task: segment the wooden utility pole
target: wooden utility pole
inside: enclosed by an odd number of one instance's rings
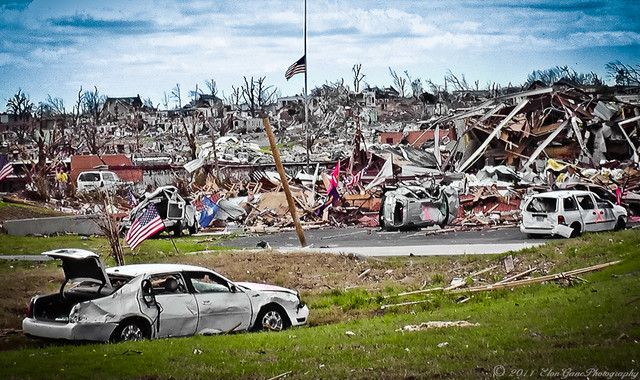
[[[289,210],[292,216],[301,245],[303,247],[307,246],[307,244],[302,227],[298,218],[294,201],[292,197],[285,172],[280,159],[279,152],[276,145],[275,139],[267,117],[262,120],[269,139],[271,149],[277,170],[279,174],[289,207]]]

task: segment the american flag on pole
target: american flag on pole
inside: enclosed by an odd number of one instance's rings
[[[351,187],[355,186],[361,182],[361,178],[368,168],[368,165],[354,175],[353,176],[350,180],[346,182],[345,186]]]
[[[141,243],[148,238],[164,228],[164,225],[154,205],[150,204],[144,212],[132,225],[125,237],[125,239],[132,251]]]
[[[0,156],[0,181],[4,179],[13,172],[13,167],[5,155],[1,155],[3,156]]]
[[[127,195],[127,200],[131,208],[135,207],[137,204],[137,202],[135,198],[131,192],[132,191],[128,190]]]
[[[294,76],[294,75],[302,73],[305,73],[306,69],[306,55],[303,55],[301,58],[290,66],[285,73],[285,78],[288,80]]]

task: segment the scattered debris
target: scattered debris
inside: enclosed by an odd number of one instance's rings
[[[429,322],[424,322],[418,325],[407,325],[400,329],[395,330],[398,331],[418,331],[425,330],[433,328],[438,328],[461,327],[474,327],[479,326],[479,323],[472,323],[465,321],[431,321]]]

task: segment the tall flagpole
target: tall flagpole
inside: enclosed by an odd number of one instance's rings
[[[305,113],[305,121],[306,155],[306,172],[310,174],[310,145],[309,136],[308,113],[307,77],[308,68],[307,43],[307,0],[305,0],[304,5],[304,46],[305,68],[305,73],[304,71],[305,79],[304,93]]]

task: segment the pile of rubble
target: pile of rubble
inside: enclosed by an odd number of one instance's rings
[[[460,207],[457,216],[447,229],[492,228],[518,225],[520,204],[527,195],[556,188],[589,189],[614,202],[626,206],[633,221],[640,213],[640,180],[638,148],[640,140],[640,106],[598,89],[584,90],[561,84],[489,99],[477,105],[450,111],[446,116],[434,116],[427,120],[396,121],[374,106],[355,108],[340,106],[330,112],[318,106],[313,114],[319,121],[319,130],[312,130],[310,151],[295,141],[304,139],[305,132],[295,119],[288,124],[276,119],[280,154],[284,162],[298,217],[306,229],[330,226],[356,225],[374,227],[378,225],[385,192],[427,180],[457,190]],[[191,158],[186,162],[174,159],[167,163],[143,166],[137,157],[121,168],[142,171],[142,185],[131,190],[138,194],[152,191],[149,170],[162,170],[164,183],[153,182],[155,186],[176,184],[185,199],[189,199],[201,211],[204,197],[214,198],[221,211],[206,228],[216,229],[231,225],[254,232],[292,228],[293,221],[278,173],[273,171],[273,157],[266,138],[257,123],[252,132],[236,136],[229,134],[216,138],[201,134],[190,144]],[[338,196],[328,201],[328,195],[334,187]],[[119,202],[120,212],[126,212],[126,202]],[[330,177],[335,167],[339,171],[334,181]],[[361,127],[359,120],[367,121]],[[109,170],[119,169],[108,165]]]

